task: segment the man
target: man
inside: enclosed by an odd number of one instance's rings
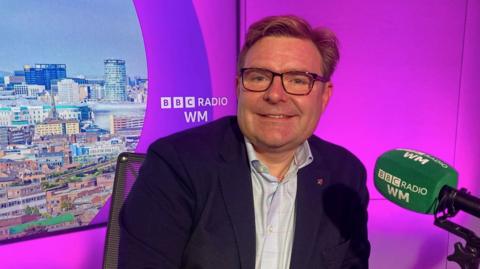
[[[238,61],[237,89],[238,109],[236,117],[229,117],[161,139],[151,145],[137,181],[122,211],[120,265],[125,268],[317,268],[367,268],[370,247],[367,236],[367,212],[368,194],[365,184],[365,169],[358,159],[346,150],[312,135],[332,93],[331,77],[338,59],[337,41],[334,34],[325,29],[312,29],[306,21],[293,15],[264,18],[250,27]]]

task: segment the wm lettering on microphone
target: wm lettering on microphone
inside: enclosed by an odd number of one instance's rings
[[[427,158],[423,158],[421,155],[413,153],[413,152],[406,151],[403,157],[406,158],[407,158],[420,163],[423,165],[424,165],[429,162],[429,159]]]
[[[412,150],[406,150],[405,148],[405,152],[403,156],[403,157],[420,163],[423,165],[427,164],[430,160],[437,164],[446,169],[450,167],[449,166],[440,160],[434,157],[424,153]]]
[[[228,97],[209,97],[179,96],[174,97],[161,97],[160,100],[161,105],[161,109],[189,109],[183,111],[184,117],[186,122],[189,123],[202,122],[200,121],[208,122],[208,115],[207,110],[189,110],[204,107],[228,106]]]
[[[398,199],[398,200],[402,200],[406,202],[406,203],[410,203],[410,193],[417,193],[424,196],[428,194],[427,188],[408,183],[405,181],[387,172],[382,169],[378,169],[378,178],[384,180],[387,184],[387,188],[388,194]]]

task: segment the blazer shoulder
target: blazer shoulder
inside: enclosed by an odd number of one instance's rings
[[[350,151],[344,147],[327,141],[320,138],[316,136],[313,136],[308,139],[314,158],[319,158],[325,163],[333,170],[340,169],[345,167],[354,168],[365,171],[365,167],[358,157]]]

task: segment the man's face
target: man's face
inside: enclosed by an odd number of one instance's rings
[[[279,153],[293,151],[311,135],[315,129],[319,119],[326,106],[331,95],[332,86],[330,82],[324,83],[316,81],[309,95],[301,96],[290,95],[284,91],[280,76],[275,76],[271,86],[264,92],[250,92],[243,88],[241,78],[237,78],[237,89],[238,107],[237,112],[238,122],[243,134],[249,139],[258,153]],[[279,73],[290,71],[304,71],[323,75],[321,55],[313,43],[309,40],[287,37],[264,37],[255,43],[245,55],[244,68],[263,68]]]

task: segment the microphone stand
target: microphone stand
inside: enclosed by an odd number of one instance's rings
[[[451,195],[444,195],[440,200],[436,211],[434,224],[439,227],[464,239],[466,243],[463,246],[459,241],[454,244],[455,252],[447,257],[447,261],[452,261],[460,265],[461,269],[480,269],[480,238],[472,231],[460,225],[450,221],[447,219],[454,216],[458,213],[459,209],[455,208],[454,203],[456,193],[451,193]],[[467,193],[467,189],[461,189],[459,193]],[[436,215],[441,212],[440,216]]]

